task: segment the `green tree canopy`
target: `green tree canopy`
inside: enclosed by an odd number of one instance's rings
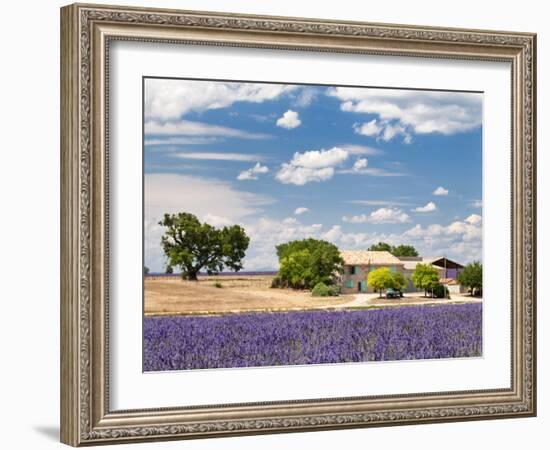
[[[206,223],[201,223],[194,214],[186,213],[178,213],[176,214],[165,214],[163,220],[158,224],[166,228],[161,244],[170,266],[180,266],[182,271],[182,277],[191,280],[197,280],[197,275],[201,269],[205,268],[208,274],[217,274],[226,267],[237,272],[243,268],[242,261],[249,244],[249,238],[242,227],[235,225],[216,228]]]
[[[167,265],[165,272],[167,274],[173,274],[173,267],[171,265]]]
[[[144,273],[145,275],[149,273],[150,270],[148,266],[144,266]]]
[[[399,257],[399,256],[408,257],[415,257],[419,255],[417,250],[416,250],[414,246],[410,245],[400,244],[400,245],[393,247],[392,248],[391,252],[394,256]]]
[[[401,290],[401,291],[406,289],[408,284],[408,281],[402,272],[396,272],[394,274],[393,272],[394,283],[393,288]]]
[[[400,256],[413,257],[418,256],[418,252],[413,245],[409,245],[401,244],[397,246],[393,246],[387,243],[383,242],[379,242],[376,244],[371,245],[368,249],[370,251],[387,251],[398,257]]]
[[[407,281],[404,275],[399,272],[391,272],[389,268],[385,267],[381,267],[369,272],[367,280],[369,286],[370,286],[375,290],[379,292],[380,298],[382,295],[382,291],[390,288],[402,290],[407,286]]]
[[[459,274],[458,279],[459,283],[463,285],[468,287],[471,291],[472,295],[475,295],[477,292],[480,296],[482,295],[483,281],[483,271],[482,264],[478,261],[474,261],[473,263],[467,264],[464,268],[463,272]]]
[[[317,284],[321,282],[328,285],[333,284],[337,274],[342,273],[343,269],[343,260],[338,249],[335,245],[323,240],[310,239],[297,240],[278,245],[276,249],[279,260],[279,271],[277,283],[275,285],[282,287],[290,287],[298,289],[310,289]]]
[[[437,269],[429,264],[417,264],[415,270],[411,276],[411,279],[414,285],[419,289],[424,289],[424,295],[426,296],[428,290],[435,288],[435,286],[439,284],[439,274]]]
[[[392,252],[392,247],[390,244],[383,242],[379,242],[376,244],[371,245],[368,249],[370,251],[385,251]]]

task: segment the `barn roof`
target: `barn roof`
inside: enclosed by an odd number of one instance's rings
[[[427,258],[423,258],[423,261],[442,268],[446,267],[448,269],[462,269],[464,266],[459,263],[456,262],[445,257],[425,257]]]
[[[342,250],[340,253],[346,265],[366,265],[370,264],[375,265],[403,265],[403,262],[389,252],[387,251],[377,251],[355,250]]]
[[[403,261],[405,270],[414,270],[417,264],[429,264],[438,268],[457,269],[462,269],[463,267],[462,265],[445,257],[423,257],[413,261],[409,260]]]

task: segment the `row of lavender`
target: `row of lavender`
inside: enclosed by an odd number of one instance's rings
[[[232,315],[208,317],[157,317],[145,318],[144,329],[144,371],[313,364],[464,357],[481,356],[482,347],[482,304],[470,304],[429,307],[409,307],[374,310],[332,312],[317,311],[293,313],[271,313]]]

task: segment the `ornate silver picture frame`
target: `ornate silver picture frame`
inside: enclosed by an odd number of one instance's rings
[[[536,35],[529,33],[441,28],[203,12],[75,4],[61,8],[61,441],[72,446],[288,432],[534,416],[536,412],[536,59]],[[511,68],[511,150],[512,163],[511,176],[511,326],[510,387],[492,389],[346,397],[301,400],[242,402],[227,404],[127,410],[113,410],[110,404],[109,367],[109,183],[109,68],[110,46],[117,41],[153,42],[159,44],[206,45],[228,47],[393,56],[460,60],[468,62],[485,61],[508,62]]]

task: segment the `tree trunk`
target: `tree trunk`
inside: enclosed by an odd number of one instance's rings
[[[197,269],[193,267],[182,267],[182,279],[187,280],[194,281],[198,281],[198,280],[197,276],[200,269]]]

